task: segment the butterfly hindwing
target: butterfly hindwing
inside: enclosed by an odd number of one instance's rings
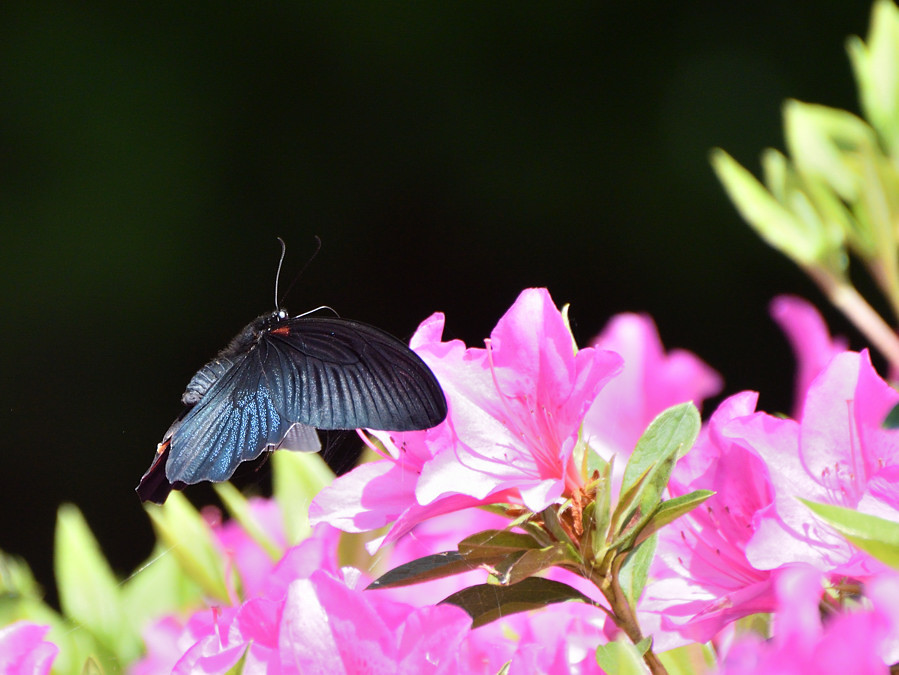
[[[292,423],[281,414],[273,403],[269,383],[261,366],[259,350],[251,350],[247,355],[216,380],[199,403],[190,410],[172,436],[170,455],[166,468],[166,476],[170,482],[180,481],[189,485],[203,480],[218,481],[227,480],[241,462],[257,458],[268,445],[278,445]]]

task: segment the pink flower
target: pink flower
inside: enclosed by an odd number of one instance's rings
[[[206,507],[204,511],[207,521],[211,521],[213,533],[224,557],[228,562],[236,567],[241,583],[241,587],[244,597],[252,597],[258,593],[275,564],[268,552],[235,521],[221,522],[221,513],[213,507]],[[249,502],[250,514],[260,526],[263,532],[282,548],[286,546],[286,542],[279,507],[275,501],[261,498],[251,498]]]
[[[178,644],[185,627],[181,621],[173,616],[165,616],[144,627],[142,635],[146,649],[146,655],[130,667],[128,671],[131,675],[154,675],[165,672],[171,672],[185,649]]]
[[[730,622],[753,613],[772,611],[775,605],[772,572],[755,569],[746,558],[746,546],[753,534],[757,512],[772,503],[773,495],[767,468],[757,456],[736,444],[722,433],[731,421],[754,413],[757,396],[754,392],[744,392],[725,400],[714,413],[693,449],[676,464],[669,487],[672,498],[699,489],[712,489],[716,494],[696,509],[661,530],[652,576],[658,580],[648,586],[639,608],[661,614],[661,627],[698,642],[707,642]]]
[[[508,622],[516,631],[519,636],[517,649],[511,660],[510,673],[544,673],[548,675],[569,675],[576,672],[580,675],[600,674],[604,672],[597,664],[595,655],[597,646],[607,641],[602,632],[605,618],[596,608],[580,603],[547,606],[545,609],[509,618]]]
[[[621,470],[639,438],[652,420],[660,413],[671,406],[688,401],[701,407],[702,400],[718,393],[722,386],[721,376],[689,351],[675,349],[666,354],[655,325],[651,318],[645,315],[624,313],[614,316],[591,345],[598,349],[608,349],[621,355],[625,361],[623,371],[605,386],[596,397],[584,421],[584,440],[606,460],[617,454]]]
[[[310,674],[401,673],[448,673],[461,672],[455,665],[457,652],[468,633],[471,619],[463,610],[450,605],[416,609],[384,599],[377,593],[368,593],[353,589],[323,572],[316,572],[307,579],[293,582],[288,591],[278,636],[281,672]]]
[[[429,363],[448,396],[457,443],[454,448],[444,448],[423,468],[416,495],[423,504],[458,493],[483,500],[504,490],[516,490],[527,508],[537,512],[581,486],[581,476],[569,461],[585,414],[603,385],[621,370],[621,357],[611,352],[586,348],[575,352],[572,338],[562,316],[545,289],[525,290],[495,327],[485,349],[462,349],[460,344],[441,359]]]
[[[0,671],[5,675],[47,675],[59,650],[56,645],[43,639],[50,627],[39,625],[26,621],[19,621],[0,629]]]
[[[770,306],[770,313],[786,335],[792,347],[797,363],[797,370],[794,400],[794,418],[801,418],[803,404],[808,390],[812,382],[827,365],[834,356],[846,350],[848,341],[841,337],[831,338],[826,323],[813,305],[798,297],[787,295],[775,297]]]
[[[269,668],[281,661],[277,637],[283,603],[291,583],[319,571],[337,575],[336,551],[339,532],[324,524],[317,526],[312,536],[289,550],[275,563],[268,557],[256,559],[258,546],[246,533],[240,534],[237,524],[214,527],[218,536],[228,543],[223,550],[225,556],[237,560],[238,572],[243,574],[242,565],[257,559],[265,574],[252,570],[247,584],[241,577],[241,587],[248,599],[236,607],[213,607],[197,611],[184,622],[173,616],[163,617],[144,632],[148,654],[131,668],[134,674],[162,672],[187,673],[220,673],[234,666],[245,653],[246,672]],[[253,503],[254,514],[271,514],[266,504],[261,501]]]
[[[611,352],[587,348],[576,351],[564,320],[545,289],[530,289],[523,292],[491,333],[486,349],[467,348],[459,341],[441,342],[443,316],[436,315],[422,324],[412,341],[412,346],[433,370],[446,393],[450,414],[442,426],[428,431],[390,435],[396,455],[390,464],[364,468],[360,475],[339,478],[315,499],[310,515],[314,522],[328,520],[343,528],[397,520],[387,540],[395,539],[424,518],[472,506],[499,501],[515,501],[537,512],[581,486],[581,476],[570,460],[584,416],[603,385],[621,369],[621,357]],[[331,509],[338,510],[339,520],[331,520]],[[385,497],[386,506],[378,505],[379,496]]]
[[[730,648],[720,673],[724,675],[748,675],[757,673],[790,674],[819,673],[823,675],[841,675],[848,673],[863,675],[885,674],[889,672],[881,656],[889,634],[896,632],[892,617],[895,611],[890,605],[898,600],[895,584],[874,589],[873,609],[852,612],[842,611],[823,621],[819,605],[822,596],[823,579],[820,573],[806,566],[799,566],[784,571],[776,583],[778,604],[773,638],[767,642],[756,636],[743,636]]]
[[[236,665],[241,658],[245,659],[243,672],[272,672],[279,662],[279,657],[276,638],[282,603],[262,598],[254,598],[237,607],[215,608],[196,613],[188,622],[183,638],[179,642],[183,644],[192,641],[172,669],[173,675],[212,675],[224,672]]]
[[[862,578],[881,568],[871,558],[855,549],[830,527],[815,518],[797,498],[881,513],[895,511],[898,479],[896,467],[899,462],[899,432],[883,429],[881,425],[887,413],[899,400],[899,395],[875,373],[867,353],[846,352],[835,357],[808,389],[801,423],[760,413],[734,420],[723,430],[723,435],[760,456],[767,464],[774,491],[774,501],[759,512],[760,520],[746,548],[747,557],[758,569],[772,569],[788,563],[805,562],[823,571]]]

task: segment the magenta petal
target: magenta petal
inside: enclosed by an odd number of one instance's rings
[[[866,491],[858,505],[860,511],[883,518],[899,522],[899,464],[886,467],[874,475],[866,486]]]
[[[285,603],[279,640],[282,670],[286,673],[322,673],[393,672],[395,649],[391,639],[393,634],[361,592],[349,589],[342,583],[322,573],[316,573],[308,580],[299,580],[291,584]]]
[[[666,354],[655,325],[651,318],[645,315],[625,313],[614,316],[593,343],[592,347],[614,351],[624,359],[624,370],[600,391],[584,420],[585,440],[607,460],[614,454],[621,454],[626,458],[649,423],[660,413],[671,406],[692,400],[698,407],[704,398],[718,393],[722,385],[721,377],[694,354],[681,350],[674,350]]]
[[[747,548],[749,558],[758,568],[769,569],[792,562],[806,562],[824,571],[864,577],[876,568],[831,528],[814,517],[796,497],[855,509],[869,493],[868,484],[877,474],[895,464],[899,448],[899,432],[882,429],[881,422],[899,395],[878,377],[871,366],[867,353],[846,352],[835,356],[808,389],[801,425],[759,413],[728,424],[724,432],[730,438],[757,453],[768,465],[776,496],[774,505],[760,512],[756,531]]]
[[[216,636],[208,636],[188,649],[172,670],[172,675],[219,675],[233,668],[244,654],[248,645],[238,645],[221,650]]]
[[[801,417],[806,394],[812,382],[824,369],[833,357],[847,348],[846,340],[842,338],[831,338],[826,323],[812,304],[796,296],[783,295],[775,298],[770,305],[770,311],[772,316],[786,335],[792,347],[797,363],[797,370],[794,399],[794,414],[797,418]]]
[[[822,627],[819,606],[823,592],[824,580],[821,572],[811,567],[800,565],[781,571],[776,582],[778,602],[781,609],[778,615],[777,631],[779,640],[787,641],[801,649],[811,651]]]
[[[439,359],[426,351],[422,354],[441,382],[450,404],[450,424],[455,437],[447,440],[423,466],[416,493],[419,504],[428,504],[460,493],[484,501],[497,492],[518,489],[528,507],[539,511],[564,492],[569,460],[585,413],[602,386],[620,370],[620,356],[603,350],[583,349],[576,353],[564,319],[545,289],[525,289],[493,330],[488,349],[463,349],[451,342]]]
[[[418,474],[407,471],[405,465],[387,460],[381,460],[360,465],[348,473],[337,478],[314,498],[309,509],[310,524],[327,523],[346,532],[363,532],[377,529],[393,521],[415,500],[414,489]]]
[[[44,626],[25,621],[19,621],[0,629],[0,671],[5,675],[47,675],[58,652],[58,647],[52,643],[42,640],[49,630],[49,626]]]
[[[411,339],[409,344],[410,348],[416,351],[427,347],[428,345],[441,343],[445,320],[444,314],[440,312],[436,312],[426,319],[421,323]]]
[[[854,507],[861,496],[867,479],[886,464],[893,464],[899,454],[899,433],[881,428],[882,422],[891,408],[899,399],[899,395],[875,374],[867,352],[858,353],[846,352],[834,358],[829,366],[813,384],[808,393],[803,414],[800,451],[810,479],[821,483],[831,490],[838,486],[846,506]]]
[[[401,629],[398,650],[398,667],[396,672],[410,673],[445,672],[456,657],[461,643],[468,634],[471,626],[471,618],[465,611],[450,604],[419,608],[407,616]]]

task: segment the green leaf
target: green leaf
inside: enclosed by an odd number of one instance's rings
[[[273,561],[278,561],[283,555],[283,551],[276,541],[267,534],[250,511],[248,500],[230,483],[213,483],[213,487],[231,516],[238,522],[247,534],[266,551]]]
[[[458,548],[459,553],[470,559],[478,557],[493,557],[526,549],[540,549],[540,544],[527,534],[512,532],[505,530],[486,530],[465,538],[459,543]]]
[[[603,644],[598,646],[596,652],[596,659],[597,663],[603,671],[617,675],[643,675],[649,672],[643,661],[642,655],[636,646],[626,641],[622,640]]]
[[[657,536],[651,536],[633,549],[627,556],[619,572],[619,583],[631,607],[636,609],[640,596],[648,578],[649,571],[657,545]]]
[[[714,652],[708,644],[691,643],[656,655],[670,675],[698,675],[706,673],[714,668],[716,661]]]
[[[857,37],[850,38],[847,47],[858,87],[861,105],[866,117],[877,131],[891,154],[896,154],[899,144],[899,10],[891,0],[877,0],[873,6],[867,45]]]
[[[161,615],[198,606],[203,598],[203,592],[199,585],[184,574],[176,557],[158,543],[148,560],[135,571],[121,586],[123,613],[136,635],[141,633],[150,620]]]
[[[511,614],[541,608],[550,604],[574,600],[594,604],[592,600],[575,589],[562,583],[537,577],[529,577],[518,583],[510,586],[501,586],[493,584],[486,584],[474,586],[455,593],[443,600],[440,604],[451,604],[461,607],[472,617],[474,628]]]
[[[620,533],[625,530],[630,531],[627,525],[632,524],[643,514],[639,512],[639,499],[650,477],[649,467],[628,490],[620,493],[618,502],[611,516],[607,535],[607,539],[612,539],[615,534],[614,540],[620,541],[623,537]],[[626,516],[630,520],[629,524],[622,522]],[[605,549],[610,547],[606,544]]]
[[[559,519],[558,512],[558,505],[552,504],[541,512],[540,515],[547,531],[557,540],[567,540],[568,536]]]
[[[40,599],[43,595],[42,590],[35,580],[31,571],[25,560],[19,557],[0,551],[0,600],[6,602],[23,598]]]
[[[895,429],[899,428],[899,404],[898,404],[892,408],[883,423],[883,427],[889,429]]]
[[[660,462],[672,455],[677,459],[686,454],[692,446],[700,430],[701,422],[698,411],[692,403],[686,402],[669,408],[661,413],[651,422],[638,441],[625,469],[622,485],[622,492],[627,491],[644,474],[651,471]]]
[[[663,501],[640,531],[635,540],[635,545],[639,545],[643,541],[666,525],[692,510],[716,493],[712,490],[697,490],[678,497]]]
[[[806,223],[773,197],[757,179],[723,150],[715,149],[711,155],[711,162],[719,180],[742,217],[766,243],[785,254],[803,267],[813,267],[817,265],[829,266],[834,257],[834,245],[819,227]]]
[[[578,460],[583,466],[585,480],[589,480],[594,474],[602,475],[611,474],[611,463],[615,460],[607,461],[598,454],[592,447],[580,440],[574,452],[580,451],[584,456]]]
[[[71,619],[91,632],[108,650],[127,662],[137,657],[141,649],[141,642],[138,634],[128,630],[129,626],[123,614],[118,581],[100,549],[82,514],[74,505],[64,504],[59,509],[56,526],[54,567],[62,610]]]
[[[584,532],[580,544],[582,552],[590,552],[593,560],[601,560],[606,550],[608,532],[612,517],[610,500],[611,496],[611,490],[610,479],[612,464],[606,462],[599,472],[595,485],[595,501],[587,505],[583,510]]]
[[[870,236],[859,230],[856,220],[845,204],[820,177],[805,174],[800,177],[783,154],[776,150],[769,148],[763,151],[761,160],[765,185],[775,198],[788,209],[812,231],[819,232],[823,242],[828,242],[824,248],[837,252],[842,250],[844,239],[848,238],[853,245],[863,250],[871,245]],[[835,258],[831,263],[842,270],[846,263],[839,264]]]
[[[246,662],[247,654],[249,649],[249,645],[245,647],[238,662],[232,667],[226,671],[225,671],[224,675],[243,675]]]
[[[784,105],[783,113],[786,143],[794,164],[801,173],[820,178],[844,200],[851,203],[857,199],[863,178],[847,154],[872,149],[876,144],[873,130],[860,118],[846,111],[821,105],[804,103],[796,100],[787,100]]]
[[[318,453],[307,453],[284,451],[273,452],[271,460],[272,464],[273,497],[281,509],[288,546],[295,545],[309,536],[312,531],[308,521],[308,508],[312,500],[324,486],[329,485],[335,476]]]
[[[838,531],[848,540],[856,546],[894,568],[899,568],[899,523],[868,514],[861,513],[852,509],[800,499],[810,510]]]
[[[508,555],[501,561],[494,564],[495,574],[499,583],[503,585],[515,584],[546,569],[566,563],[577,565],[582,563],[577,552],[569,542],[558,542],[552,546],[539,549],[531,549]]]
[[[675,462],[689,451],[698,435],[701,425],[701,419],[695,406],[689,402],[669,408],[654,419],[638,441],[626,467],[622,485],[622,498],[613,517],[613,522],[615,541],[611,547],[620,546],[628,537],[635,536],[651,517],[659,505]],[[621,522],[627,516],[627,522]]]
[[[366,589],[371,590],[403,586],[419,583],[462,573],[481,568],[485,563],[479,560],[474,561],[456,551],[450,551],[426,556],[401,565],[386,573],[374,581]],[[505,554],[500,554],[496,559],[501,559]]]
[[[81,675],[104,675],[104,669],[94,658],[90,657],[84,661],[84,665],[81,671]]]
[[[210,529],[199,513],[180,492],[172,492],[163,506],[146,503],[144,507],[150,517],[158,539],[166,545],[178,561],[185,573],[203,589],[206,594],[222,602],[230,602],[223,563],[214,543]]]

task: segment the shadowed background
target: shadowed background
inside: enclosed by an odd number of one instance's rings
[[[867,32],[868,2],[768,2],[754,3],[313,3],[273,2],[226,8],[216,3],[161,3],[125,8],[116,3],[10,2],[0,7],[0,287],[3,303],[0,420],[0,548],[25,557],[52,593],[52,534],[57,506],[67,500],[79,504],[116,569],[125,575],[151,551],[151,529],[133,490],[180,405],[179,396],[191,375],[253,317],[272,309],[278,234],[290,245],[281,290],[309,257],[319,234],[324,248],[283,302],[294,314],[324,304],[405,338],[434,310],[447,314],[447,335],[478,346],[524,286],[547,286],[558,304],[569,302],[579,342],[590,340],[615,311],[647,311],[655,318],[666,346],[692,349],[725,376],[727,392],[761,390],[761,409],[789,410],[793,363],[787,344],[768,317],[767,304],[777,292],[798,292],[823,307],[821,296],[799,271],[756,239],[726,200],[707,163],[708,148],[719,144],[756,172],[763,146],[783,147],[779,105],[787,97],[858,110],[843,40]],[[842,318],[823,306],[833,329],[864,345]],[[200,488],[187,493],[201,504],[212,494]]]

